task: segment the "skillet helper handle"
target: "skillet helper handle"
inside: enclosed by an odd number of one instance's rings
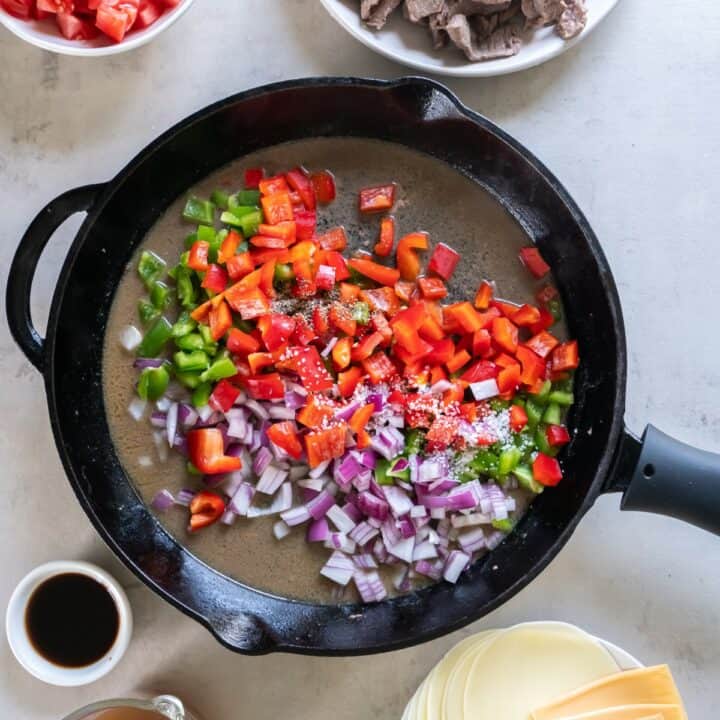
[[[6,298],[6,306],[9,327],[15,340],[30,361],[41,373],[45,368],[44,341],[33,325],[30,309],[30,299],[34,275],[43,250],[58,227],[73,214],[89,210],[98,196],[105,186],[101,184],[78,187],[68,191],[54,199],[41,210],[29,226],[21,240],[12,262],[8,279]]]
[[[648,425],[644,433],[640,447],[633,438],[639,453],[629,476],[629,483],[625,486],[621,504],[621,510],[638,510],[671,516],[720,535],[720,455],[695,448],[685,444]]]

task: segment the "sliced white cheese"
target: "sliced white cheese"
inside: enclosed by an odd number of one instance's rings
[[[642,704],[640,705],[629,705],[617,707],[609,707],[591,712],[575,715],[561,720],[682,720],[683,712],[678,705],[656,704]]]

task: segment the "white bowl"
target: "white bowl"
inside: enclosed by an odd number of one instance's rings
[[[101,568],[89,563],[74,561],[54,561],[37,567],[22,579],[11,596],[6,613],[6,633],[11,650],[23,668],[40,680],[52,685],[69,687],[85,685],[100,679],[114,668],[123,656],[129,644],[133,629],[132,611],[125,592],[116,580]],[[119,626],[116,640],[106,654],[96,662],[84,667],[72,668],[59,666],[47,660],[35,650],[27,634],[25,620],[25,612],[32,593],[40,584],[51,577],[67,573],[80,573],[92,578],[105,587],[112,597],[118,610]]]
[[[18,37],[40,48],[61,54],[88,57],[119,54],[141,46],[151,41],[169,27],[189,9],[194,0],[183,0],[179,5],[166,11],[155,23],[144,29],[130,32],[122,42],[116,43],[103,35],[89,40],[76,41],[64,38],[52,18],[40,21],[34,20],[28,21],[16,18],[0,7],[0,23]]]
[[[433,49],[429,32],[424,28],[405,20],[400,10],[396,11],[382,30],[375,31],[367,27],[360,19],[357,0],[320,0],[329,14],[349,33],[366,46],[392,60],[428,73],[462,77],[487,77],[517,72],[543,63],[559,55],[579,43],[603,20],[619,0],[588,0],[588,20],[585,29],[576,37],[568,41],[564,40],[555,33],[553,28],[544,28],[537,31],[532,40],[523,46],[518,54],[513,57],[483,62],[471,62],[454,46],[437,51]]]

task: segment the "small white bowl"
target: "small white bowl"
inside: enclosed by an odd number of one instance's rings
[[[124,655],[132,634],[133,623],[131,607],[124,591],[117,581],[101,568],[89,563],[74,561],[55,561],[37,567],[22,579],[11,596],[6,613],[6,631],[9,644],[14,655],[23,668],[38,679],[52,685],[69,687],[89,684],[101,678],[113,669]],[[119,614],[119,629],[114,643],[105,655],[96,662],[84,667],[70,668],[59,666],[47,660],[36,651],[27,635],[25,617],[28,602],[33,592],[41,583],[54,576],[68,573],[74,573],[86,575],[103,585],[113,598]]]
[[[16,18],[0,7],[0,23],[18,37],[39,48],[61,54],[90,57],[119,54],[144,45],[152,40],[168,28],[190,8],[194,0],[183,0],[179,5],[166,11],[156,22],[143,30],[131,31],[122,42],[116,43],[102,35],[90,40],[69,40],[63,37],[52,18],[40,21],[34,20],[28,21]]]

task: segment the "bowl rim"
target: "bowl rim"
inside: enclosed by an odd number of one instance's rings
[[[168,10],[152,25],[139,31],[135,34],[119,43],[96,47],[87,47],[80,44],[74,45],[66,44],[65,38],[57,38],[49,34],[45,37],[40,36],[33,31],[34,25],[30,25],[27,21],[17,18],[0,8],[0,22],[7,30],[20,39],[38,48],[63,55],[82,57],[97,57],[121,54],[142,46],[148,43],[177,21],[188,11],[194,0],[182,0],[177,6]]]

